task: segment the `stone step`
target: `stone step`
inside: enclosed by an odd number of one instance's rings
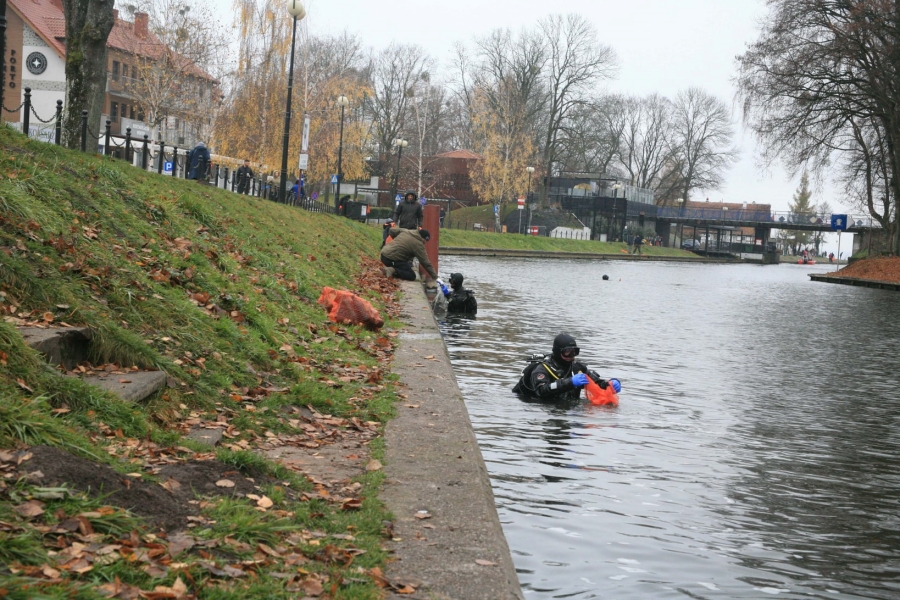
[[[126,373],[94,374],[83,377],[83,381],[115,394],[127,401],[138,402],[150,396],[165,387],[167,382],[167,374],[162,371],[133,371]]]
[[[17,328],[27,345],[43,354],[52,365],[63,365],[68,371],[88,358],[89,349],[92,336],[91,328],[85,327],[61,327],[57,326],[47,327],[26,326]]]

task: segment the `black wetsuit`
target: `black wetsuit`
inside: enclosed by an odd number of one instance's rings
[[[585,373],[602,388],[606,388],[607,382],[601,379],[597,373],[588,369],[586,365],[578,361],[568,362],[558,359],[552,355],[546,355],[543,360],[530,363],[525,369],[518,383],[513,389],[514,393],[546,399],[556,399],[569,400],[578,398],[582,388],[574,386],[571,381],[572,376],[578,373]]]
[[[468,314],[473,315],[477,313],[477,302],[475,298],[474,293],[470,290],[462,288],[454,288],[447,298],[448,302],[447,313]]]

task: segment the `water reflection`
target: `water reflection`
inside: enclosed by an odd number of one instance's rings
[[[464,273],[479,299],[478,320],[446,320],[441,327],[494,484],[500,514],[526,594],[538,598],[668,598],[850,597],[893,598],[900,595],[900,478],[895,467],[900,451],[897,359],[900,348],[900,294],[808,282],[811,267],[555,262],[444,257],[443,266]],[[510,392],[530,353],[545,353],[561,329],[577,337],[585,362],[606,377],[618,376],[624,385],[619,409],[521,400]]]

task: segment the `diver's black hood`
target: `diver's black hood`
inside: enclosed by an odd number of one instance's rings
[[[567,362],[562,359],[561,352],[563,349],[570,348],[577,348],[577,344],[575,338],[570,335],[565,333],[561,333],[554,338],[552,354],[559,364],[566,364]]]

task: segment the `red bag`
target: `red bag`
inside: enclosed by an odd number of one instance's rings
[[[588,376],[588,382],[585,388],[585,393],[588,400],[594,405],[601,406],[603,405],[618,406],[618,397],[612,385],[608,384],[604,390]]]
[[[367,301],[348,291],[334,289],[329,287],[325,287],[317,302],[329,311],[329,319],[334,322],[358,325],[362,325],[370,329],[378,329],[383,326],[384,322],[377,310]]]

